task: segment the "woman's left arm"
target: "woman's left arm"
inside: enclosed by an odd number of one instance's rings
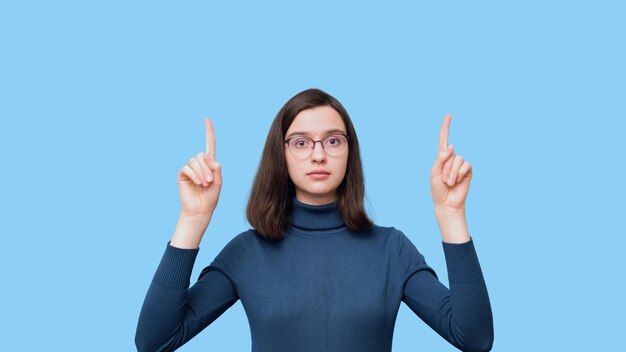
[[[467,243],[470,239],[466,218],[464,210],[458,211],[451,211],[443,209],[439,209],[435,208],[435,214],[440,231],[443,242],[448,243],[460,244],[461,243]]]
[[[445,115],[440,131],[437,156],[430,172],[430,184],[435,213],[442,237],[442,243],[446,260],[450,290],[441,284],[436,277],[426,270],[420,271],[410,277],[405,286],[403,300],[432,327],[454,345],[464,350],[490,350],[494,339],[492,312],[486,286],[472,239],[469,234],[465,213],[465,204],[472,176],[472,168],[470,163],[454,152],[452,145],[448,145],[448,137],[451,118],[450,114]]]
[[[447,266],[449,289],[440,282],[436,274],[426,263],[423,257],[406,237],[402,235],[399,256],[401,272],[405,280],[402,299],[412,311],[436,332],[451,344],[463,351],[491,351],[494,337],[492,312],[486,286],[472,239],[465,243],[442,243]]]

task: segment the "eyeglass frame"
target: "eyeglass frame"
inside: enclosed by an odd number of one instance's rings
[[[290,152],[294,157],[298,158],[297,156],[293,155],[293,154],[290,147],[289,148],[289,143],[292,139],[296,138],[300,138],[304,137],[307,138],[313,142],[312,148],[310,150],[309,154],[305,157],[301,158],[302,160],[307,158],[311,156],[315,148],[317,142],[320,142],[323,150],[327,155],[331,155],[325,150],[323,141],[327,139],[329,137],[336,135],[340,135],[346,138],[347,147],[349,150],[349,147],[350,139],[348,135],[344,133],[332,133],[325,137],[321,140],[314,140],[311,138],[307,136],[297,136],[291,137],[283,141],[283,144],[287,144],[287,146],[290,150]],[[343,154],[346,151],[344,150],[345,151],[341,153]],[[341,155],[340,153],[339,155],[335,155],[337,156]]]

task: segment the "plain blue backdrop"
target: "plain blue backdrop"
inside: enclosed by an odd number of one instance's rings
[[[474,167],[466,207],[468,221],[489,290],[495,321],[494,351],[619,350],[624,327],[624,158],[625,97],[624,6],[617,2],[429,2],[343,3],[328,1],[302,2],[25,2],[0,4],[0,108],[2,287],[0,294],[2,350],[134,351],[133,338],[142,301],[181,211],[176,176],[182,166],[205,147],[203,117],[210,116],[215,124],[217,160],[222,164],[224,182],[218,208],[204,237],[191,282],[233,236],[249,227],[244,216],[245,203],[271,122],[282,105],[297,92],[310,87],[321,88],[338,98],[350,113],[360,139],[365,172],[367,209],[377,224],[400,228],[416,245],[447,287],[446,267],[431,199],[428,174],[436,155],[438,133],[445,112],[453,113],[449,142]],[[180,351],[250,351],[250,327],[239,301]],[[393,341],[394,351],[455,351],[402,303]]]

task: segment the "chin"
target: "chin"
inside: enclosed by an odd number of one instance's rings
[[[305,190],[311,194],[320,195],[326,195],[332,193],[336,188],[337,187],[326,185],[318,185],[323,187],[315,187],[305,188]]]
[[[304,188],[303,191],[307,193],[309,195],[313,197],[325,197],[329,196],[334,195],[333,188],[325,187],[323,188]]]

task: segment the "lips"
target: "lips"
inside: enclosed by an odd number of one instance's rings
[[[317,174],[322,175],[327,175],[331,174],[327,171],[323,170],[314,170],[307,175],[313,175]]]

